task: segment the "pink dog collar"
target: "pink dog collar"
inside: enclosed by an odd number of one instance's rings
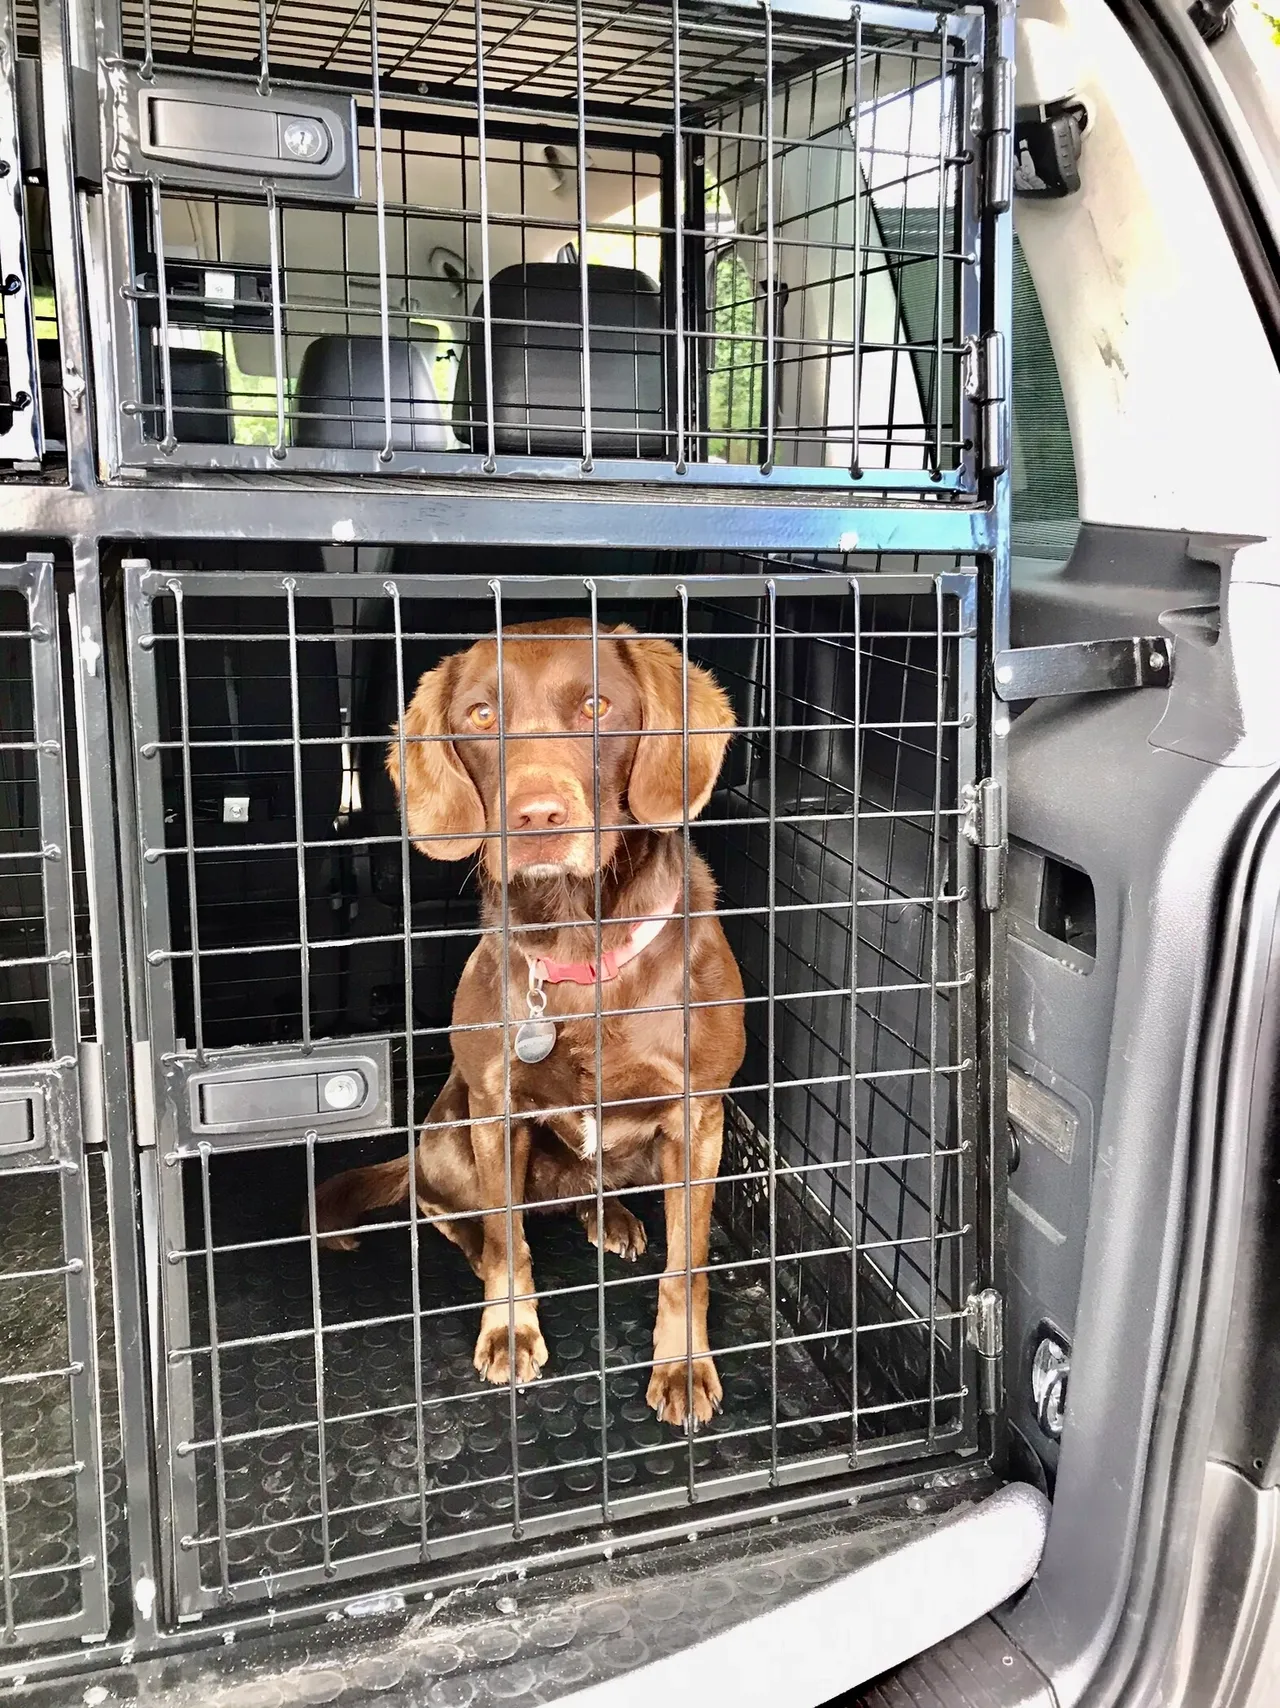
[[[594,962],[563,963],[541,957],[530,962],[532,980],[538,983],[558,984],[564,982],[585,985],[611,981],[616,978],[620,969],[635,958],[656,939],[669,919],[674,915],[680,898],[677,893],[659,915],[643,919],[635,925],[627,939],[617,948],[604,950],[598,968]]]

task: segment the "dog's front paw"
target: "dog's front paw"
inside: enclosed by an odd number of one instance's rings
[[[513,1338],[509,1332],[508,1308],[502,1306],[484,1311],[474,1355],[474,1366],[482,1378],[494,1384],[508,1384],[511,1379],[512,1338],[514,1342],[516,1386],[536,1381],[549,1356],[535,1312],[517,1309]]]
[[[682,1357],[679,1361],[655,1364],[647,1389],[647,1402],[655,1411],[659,1421],[682,1427],[686,1426],[689,1415],[689,1377],[686,1363]],[[709,1422],[722,1407],[723,1389],[712,1358],[704,1355],[694,1358],[692,1377],[692,1415],[694,1428]]]
[[[643,1224],[617,1200],[606,1200],[604,1207],[604,1250],[631,1261],[644,1254],[647,1246],[647,1236]],[[597,1206],[593,1203],[583,1209],[581,1216],[589,1241],[594,1245],[599,1244],[597,1228]]]

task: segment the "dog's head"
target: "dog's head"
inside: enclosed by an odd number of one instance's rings
[[[598,862],[607,868],[617,850],[621,831],[632,824],[669,829],[701,813],[714,787],[734,724],[730,701],[714,679],[665,640],[642,637],[625,625],[600,630],[594,670],[591,625],[583,620],[557,620],[503,628],[500,654],[497,638],[485,638],[423,675],[401,722],[404,760],[403,790],[408,831],[420,851],[438,860],[460,860],[481,849],[484,868],[500,881],[505,841],[508,877],[529,881],[555,876],[591,877]],[[387,770],[401,790],[401,735],[388,746]]]

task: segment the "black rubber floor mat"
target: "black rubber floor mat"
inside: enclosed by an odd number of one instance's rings
[[[722,1228],[713,1236],[710,1331],[725,1392],[723,1413],[694,1438],[658,1421],[645,1400],[662,1252],[661,1207],[632,1204],[646,1218],[650,1249],[635,1263],[605,1255],[602,1362],[597,1252],[570,1215],[530,1217],[527,1223],[549,1361],[541,1380],[516,1392],[482,1382],[471,1363],[481,1301],[479,1285],[458,1251],[432,1229],[421,1229],[416,1295],[404,1227],[371,1233],[354,1254],[322,1253],[313,1275],[310,1247],[282,1223],[280,1205],[298,1200],[279,1172],[285,1160],[262,1155],[220,1159],[211,1176],[218,1356],[215,1375],[203,1261],[189,1263],[195,1444],[178,1450],[196,1463],[201,1582],[216,1587],[225,1568],[230,1580],[325,1563],[416,1544],[424,1528],[429,1542],[513,1525],[540,1513],[581,1511],[583,1523],[599,1522],[605,1479],[612,1500],[646,1492],[683,1502],[692,1476],[700,1487],[770,1461],[849,1448],[851,1401],[824,1376],[782,1318],[771,1320],[766,1268],[743,1265]],[[421,1314],[415,1365],[414,1304]],[[777,1408],[770,1404],[775,1356]]]
[[[244,1633],[233,1643],[215,1643],[184,1654],[123,1662],[69,1687],[66,1681],[21,1687],[13,1695],[26,1708],[63,1708],[92,1688],[103,1708],[295,1708],[318,1703],[360,1708],[534,1708],[608,1681],[773,1610],[890,1552],[936,1522],[936,1514],[879,1512],[874,1524],[845,1508],[817,1518],[797,1517],[638,1551],[619,1548],[608,1557],[535,1571],[506,1573],[404,1609],[302,1627],[282,1623],[271,1635]],[[1049,1708],[1047,1701],[997,1695],[973,1698],[973,1708]],[[931,1708],[955,1708],[950,1697],[920,1699]]]
[[[68,1617],[80,1606],[75,1483],[67,1468],[74,1464],[71,1393],[63,1371],[68,1363],[65,1312],[60,1300],[61,1224],[56,1179],[32,1177],[30,1181],[8,1182],[0,1256],[0,1381],[0,1515],[3,1519],[3,1566],[10,1598],[9,1615],[15,1625]]]
[[[74,1386],[81,1373],[68,1348],[68,1288],[83,1286],[81,1270],[66,1263],[60,1182],[56,1174],[33,1171],[7,1175],[0,1187],[0,1500],[0,1631],[6,1621],[18,1628],[75,1617],[86,1604],[85,1570],[97,1550],[92,1538],[104,1532],[108,1539],[108,1576],[128,1582],[127,1562],[121,1560],[122,1519],[118,1413],[116,1404],[109,1267],[105,1239],[95,1254],[99,1374],[97,1409],[101,1448],[101,1515],[92,1491],[95,1478],[76,1475],[80,1467],[73,1430]]]
[[[1005,1635],[992,1617],[987,1617],[871,1685],[849,1695],[831,1708],[1055,1708],[1055,1695],[1044,1677]]]

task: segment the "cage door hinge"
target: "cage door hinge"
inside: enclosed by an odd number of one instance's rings
[[[1004,333],[994,330],[966,341],[963,360],[963,382],[965,393],[976,408],[978,419],[979,461],[982,472],[991,476],[1003,473],[1009,466],[1008,420],[1009,416],[1006,352]]]
[[[976,1351],[978,1364],[978,1392],[980,1411],[987,1416],[999,1412],[1003,1399],[1003,1300],[998,1292],[989,1288],[969,1296],[966,1307],[968,1344]]]
[[[985,211],[994,214],[1004,213],[1012,206],[1014,186],[1015,124],[1015,65],[1010,59],[999,55],[991,63],[991,95],[985,133],[983,196]]]
[[[105,1149],[107,1141],[105,1113],[105,1096],[101,1045],[95,1041],[81,1041],[78,1050],[81,1118],[83,1142],[87,1149]]]
[[[963,836],[976,848],[978,895],[981,907],[986,911],[997,911],[1003,903],[1007,850],[1007,818],[1004,786],[992,778],[964,785],[961,796]]]

